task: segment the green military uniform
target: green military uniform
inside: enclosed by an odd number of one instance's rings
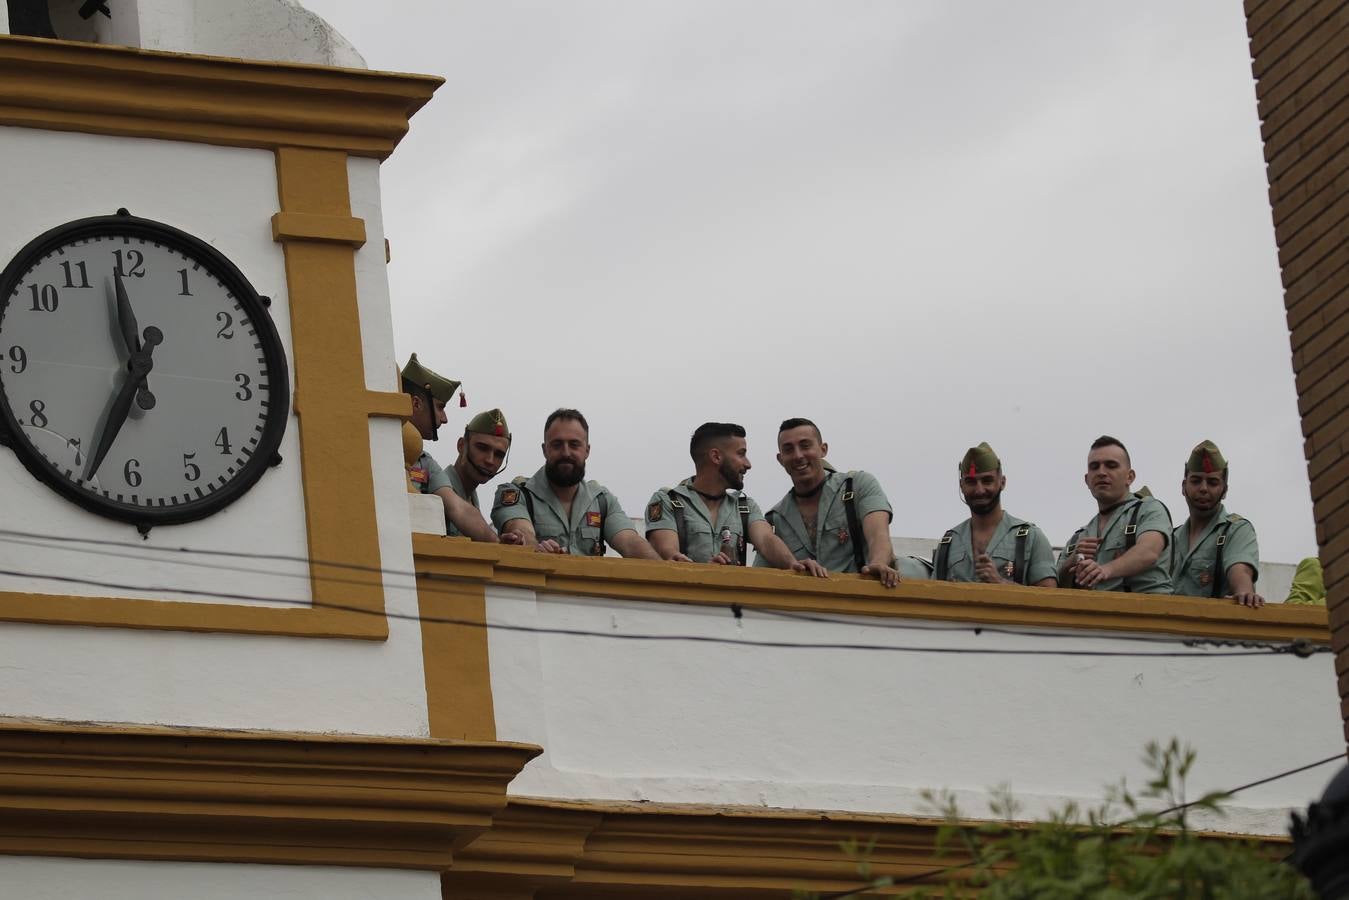
[[[843,494],[844,484],[850,476],[853,480],[853,492],[858,530],[869,513],[879,510],[885,511],[888,518],[892,516],[892,509],[876,478],[865,471],[839,472],[826,464],[826,478],[820,490],[817,524],[813,532],[807,530],[791,489],[766,517],[797,560],[815,559],[827,570],[837,572],[858,572],[853,545],[855,541],[864,547],[864,535],[853,534],[849,526]],[[754,566],[768,567],[769,563],[757,554]]]
[[[1104,529],[1101,521],[1103,514],[1099,513],[1067,541],[1058,561],[1060,565],[1075,555],[1077,542],[1081,536],[1098,536],[1102,539],[1096,555],[1097,564],[1105,565],[1126,552],[1129,544],[1127,530],[1131,524],[1136,525],[1135,538],[1149,532],[1157,532],[1163,535],[1164,541],[1170,542],[1172,526],[1169,514],[1163,504],[1152,496],[1133,495],[1105,515]],[[1142,572],[1126,579],[1113,578],[1096,585],[1094,590],[1119,591],[1146,593],[1171,593],[1171,584],[1167,563],[1169,557],[1164,547],[1155,564]],[[1073,583],[1061,583],[1061,587],[1073,587]],[[1135,522],[1135,509],[1138,514]]]
[[[500,532],[508,522],[517,519],[531,519],[538,540],[556,540],[569,554],[603,556],[606,543],[623,530],[636,530],[616,497],[595,480],[578,484],[569,518],[547,479],[544,467],[540,469],[528,479],[517,479],[498,487],[492,512],[492,523]]]
[[[1002,577],[1011,580],[1017,571],[1016,547],[1020,530],[1026,528],[1020,564],[1025,577],[1020,583],[1032,585],[1046,578],[1056,578],[1057,570],[1052,548],[1048,539],[1035,524],[1020,519],[1004,511],[1001,521],[997,525],[986,550]],[[972,543],[972,524],[969,518],[948,531],[942,541],[949,539],[946,564],[947,568],[945,580],[961,582],[976,582],[980,580],[975,573],[975,555]],[[934,558],[934,566],[941,555],[940,545]]]
[[[748,539],[747,527],[765,519],[758,504],[742,492],[728,492],[719,505],[715,523],[711,518],[707,505],[700,494],[692,487],[692,478],[688,478],[671,488],[664,488],[654,493],[646,509],[645,521],[647,534],[659,530],[680,531],[675,502],[681,503],[687,546],[681,546],[681,552],[696,562],[707,562],[723,548],[724,536],[728,534],[733,538],[736,559],[742,559]]]
[[[1050,541],[1037,526],[1004,512],[986,548],[1001,577],[1023,584],[1034,584],[1046,578],[1056,578],[1057,571]],[[947,531],[939,543],[933,558],[934,572],[932,577],[950,581],[977,582],[971,517]],[[957,467],[962,478],[990,472],[1002,473],[1000,457],[984,442],[967,450]],[[1018,542],[1021,546],[1021,553],[1017,554]]]
[[[453,467],[443,470],[445,485],[449,487],[456,495],[470,503],[476,509],[481,511],[476,490],[470,491],[466,490],[458,473]],[[463,534],[446,515],[446,528],[448,536],[459,536]]]
[[[1236,514],[1228,514],[1220,503],[1213,519],[1209,522],[1192,548],[1189,542],[1189,518],[1173,530],[1170,554],[1170,565],[1174,594],[1196,597],[1227,596],[1231,591],[1225,574],[1234,563],[1245,563],[1253,567],[1253,582],[1258,576],[1259,553],[1256,533],[1250,521]],[[1222,566],[1224,571],[1220,574],[1214,571],[1220,535],[1224,537]]]
[[[1256,534],[1252,523],[1238,515],[1228,513],[1220,503],[1215,514],[1191,548],[1188,519],[1173,530],[1170,552],[1170,567],[1174,594],[1198,597],[1221,597],[1231,593],[1226,574],[1234,563],[1247,563],[1253,570],[1253,582],[1258,576],[1259,555]],[[1213,441],[1204,440],[1193,449],[1185,468],[1186,475],[1222,473],[1225,485],[1228,463]],[[1221,546],[1222,572],[1214,571]]]
[[[429,403],[432,399],[448,404],[461,383],[440,375],[422,365],[414,352],[400,373],[404,391],[410,394],[417,392]],[[415,463],[407,473],[422,494],[431,494],[451,484],[444,470],[424,449]],[[433,435],[430,439],[435,440],[437,417],[432,403],[431,418]]]

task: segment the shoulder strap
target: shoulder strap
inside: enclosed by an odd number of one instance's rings
[[[849,531],[852,536],[852,545],[855,564],[859,573],[866,564],[867,554],[864,537],[857,514],[855,496],[853,488],[854,480],[850,473],[844,481],[842,500],[844,504],[846,517]]]
[[[667,489],[666,493],[671,503],[675,521],[680,553],[687,554],[688,550],[688,535],[685,506],[684,502],[673,489]]]
[[[742,526],[741,539],[739,546],[739,566],[747,566],[749,517],[750,511],[748,499],[742,492],[737,499],[737,506]]]
[[[518,476],[511,480],[519,489],[525,501],[531,524],[532,526],[535,521],[534,499],[532,493],[526,488],[527,476]]]
[[[601,490],[596,497],[599,508],[600,516],[600,532],[599,547],[602,549],[595,555],[603,555],[605,546],[604,535],[604,524],[607,519],[608,511],[608,492]]]
[[[1225,585],[1225,567],[1223,562],[1225,545],[1228,531],[1232,524],[1231,519],[1220,524],[1216,531],[1216,550],[1210,597],[1217,598],[1223,596],[1223,589]]]
[[[946,531],[939,541],[934,562],[933,580],[948,580],[949,558],[949,550],[953,539],[954,529]]]
[[[1028,536],[1032,527],[1032,523],[1024,523],[1016,530],[1013,563],[1012,582],[1024,585],[1028,574],[1027,555]]]
[[[1138,498],[1137,502],[1133,508],[1129,521],[1124,530],[1124,553],[1128,552],[1136,543],[1137,537],[1137,524],[1144,501],[1143,498]],[[1124,592],[1132,592],[1127,579],[1122,579],[1119,591]]]

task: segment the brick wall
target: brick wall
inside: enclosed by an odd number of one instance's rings
[[[1349,0],[1246,0],[1245,7],[1273,214],[1320,555],[1324,569],[1345,736],[1349,742],[1349,367],[1344,364],[1349,352]]]

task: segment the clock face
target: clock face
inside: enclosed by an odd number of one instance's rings
[[[237,268],[215,249],[188,234],[159,223],[122,214],[75,221],[49,231],[23,248],[0,277],[0,427],[9,432],[5,439],[32,474],[88,510],[145,526],[191,521],[221,510],[250,487],[274,463],[290,407],[285,354],[264,303]]]

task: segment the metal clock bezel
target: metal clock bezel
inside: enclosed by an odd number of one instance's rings
[[[280,463],[279,447],[288,422],[290,410],[289,374],[285,349],[267,308],[270,300],[260,295],[239,269],[226,255],[196,236],[165,223],[130,215],[124,209],[113,215],[87,217],[57,225],[25,244],[0,274],[0,328],[16,297],[19,279],[49,253],[72,242],[93,237],[125,237],[157,243],[182,253],[211,272],[242,306],[256,330],[268,371],[268,406],[262,434],[250,458],[226,484],[200,499],[173,506],[137,506],[96,495],[71,482],[24,438],[4,388],[5,372],[0,367],[0,442],[10,447],[28,472],[64,498],[97,515],[136,525],[143,533],[153,526],[180,524],[204,519],[223,510],[250,490],[268,469]]]

